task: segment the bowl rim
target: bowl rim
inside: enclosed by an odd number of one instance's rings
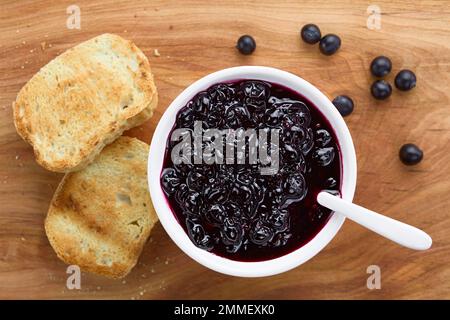
[[[170,237],[183,252],[202,265],[218,272],[233,276],[248,277],[260,277],[278,274],[294,268],[309,260],[322,250],[334,237],[341,227],[345,220],[344,215],[334,212],[319,232],[307,243],[294,251],[280,257],[270,260],[253,262],[237,261],[224,258],[197,247],[193,244],[173,213],[162,190],[160,183],[160,175],[162,168],[167,140],[174,123],[177,112],[181,108],[199,92],[206,89],[215,84],[226,81],[252,79],[277,83],[298,92],[314,104],[325,117],[333,128],[337,137],[341,155],[342,177],[341,188],[342,198],[349,201],[353,200],[356,184],[357,168],[355,151],[351,135],[345,121],[329,99],[318,89],[307,81],[296,75],[276,68],[261,66],[240,66],[220,70],[209,74],[196,81],[183,90],[172,102],[162,115],[154,132],[149,151],[147,173],[149,189],[154,208],[162,225]]]

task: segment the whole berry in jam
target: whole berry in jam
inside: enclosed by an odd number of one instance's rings
[[[414,73],[410,70],[402,70],[396,75],[395,80],[395,84],[396,88],[402,91],[406,91],[410,90],[416,86],[416,77]]]
[[[371,89],[371,93],[374,98],[378,100],[384,100],[388,98],[391,94],[392,92],[392,88],[390,84],[387,81],[383,80],[377,80],[372,84]]]
[[[345,95],[340,95],[336,97],[335,97],[332,102],[343,117],[350,115],[353,112],[354,106],[353,100],[349,97]]]
[[[302,27],[300,34],[303,41],[309,44],[314,44],[320,41],[321,37],[321,32],[318,26],[314,24],[307,24]]]
[[[383,56],[378,56],[372,60],[370,67],[371,73],[376,77],[383,77],[390,73],[390,72],[392,68],[392,64],[391,60],[387,57]]]
[[[423,156],[423,152],[418,146],[414,144],[410,143],[406,144],[401,147],[399,152],[399,156],[402,162],[406,165],[414,165],[418,163],[422,160]]]
[[[240,53],[245,54],[243,55],[248,55],[252,53],[253,53],[256,48],[256,42],[252,36],[248,35],[243,35],[238,39],[237,44],[236,46]]]
[[[323,129],[318,129],[315,134],[315,141],[316,145],[320,147],[324,147],[329,144],[329,143],[332,139],[332,137],[330,133],[327,130]]]
[[[334,188],[337,186],[337,182],[335,178],[331,177],[327,179],[324,185],[324,187],[325,189]]]
[[[319,47],[321,52],[325,55],[331,55],[337,52],[341,45],[341,40],[337,35],[333,34],[327,34],[320,40]]]

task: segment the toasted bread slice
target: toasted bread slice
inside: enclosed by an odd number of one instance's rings
[[[51,61],[32,77],[20,91],[13,105],[15,127],[19,134],[32,145],[38,163],[50,171],[67,172],[80,170],[93,160],[105,145],[115,140],[123,131],[140,124],[149,118],[157,104],[158,99],[148,59],[133,43],[113,34],[103,34],[82,43],[70,49]]]
[[[121,137],[113,143],[107,146],[94,161],[81,171],[66,174],[57,189],[51,203],[45,222],[45,230],[51,245],[56,252],[58,257],[68,264],[78,265],[82,270],[114,278],[124,277],[135,265],[154,224],[158,221],[150,199],[147,184],[147,165],[148,145],[134,138]]]

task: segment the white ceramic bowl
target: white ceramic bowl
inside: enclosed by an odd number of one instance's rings
[[[278,69],[258,66],[243,66],[221,70],[205,76],[188,87],[172,102],[163,115],[154,133],[150,148],[148,163],[148,181],[150,193],[154,207],[165,230],[176,244],[188,255],[201,264],[215,271],[234,276],[251,277],[259,277],[272,275],[284,272],[298,266],[310,259],[326,246],[336,234],[346,218],[338,213],[333,213],[327,223],[317,235],[302,247],[286,255],[270,260],[258,262],[245,262],[235,261],[218,256],[197,247],[193,244],[171,210],[160,185],[160,176],[163,164],[167,139],[175,121],[177,112],[184,106],[199,92],[217,83],[245,79],[257,79],[280,84],[301,94],[314,104],[328,120],[333,128],[337,137],[342,159],[341,186],[342,197],[350,202],[353,198],[356,182],[356,158],[353,142],[347,126],[338,111],[326,96],[310,83],[295,75]]]

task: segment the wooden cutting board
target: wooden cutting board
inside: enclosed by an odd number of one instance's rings
[[[271,298],[278,299],[363,298],[450,298],[450,2],[443,1],[377,1],[381,14],[381,30],[370,30],[367,26],[369,1],[111,1],[75,1],[81,11],[81,29],[68,29],[66,9],[72,2],[38,1],[4,1],[0,6],[0,298],[119,298],[128,299]],[[425,252],[417,252],[400,247],[347,220],[334,240],[312,260],[290,272],[262,279],[248,279],[225,276],[206,269],[189,258],[176,247],[158,223],[135,269],[125,280],[113,280],[82,273],[81,290],[67,290],[66,285],[66,265],[57,259],[45,236],[43,224],[50,199],[62,176],[45,170],[35,163],[31,147],[16,134],[12,119],[11,103],[19,90],[30,77],[58,54],[82,41],[105,32],[112,32],[133,40],[149,57],[159,91],[160,103],[154,116],[149,122],[127,133],[149,142],[156,124],[167,106],[186,86],[206,74],[226,67],[242,65],[267,65],[293,72],[314,84],[331,98],[339,94],[350,95],[356,103],[355,112],[345,119],[353,136],[358,158],[358,183],[355,202],[424,229],[434,240],[433,248]],[[373,79],[369,72],[370,61],[382,53],[393,60],[393,73],[386,78],[392,83],[396,72],[403,68],[413,69],[418,79],[417,88],[404,94],[395,89],[389,101],[379,102],[370,97],[369,88]],[[342,47],[336,55],[328,57],[319,54],[317,46],[306,45],[298,39],[301,26],[310,22],[318,23],[324,33],[337,33],[342,39]],[[399,146],[408,142],[417,143],[424,151],[424,161],[417,166],[405,167],[398,159]],[[241,56],[234,47],[237,38],[246,33],[253,35],[258,47],[252,56]],[[370,264],[381,267],[381,290],[369,290],[366,285]],[[153,53],[156,48],[160,54],[158,58]]]

